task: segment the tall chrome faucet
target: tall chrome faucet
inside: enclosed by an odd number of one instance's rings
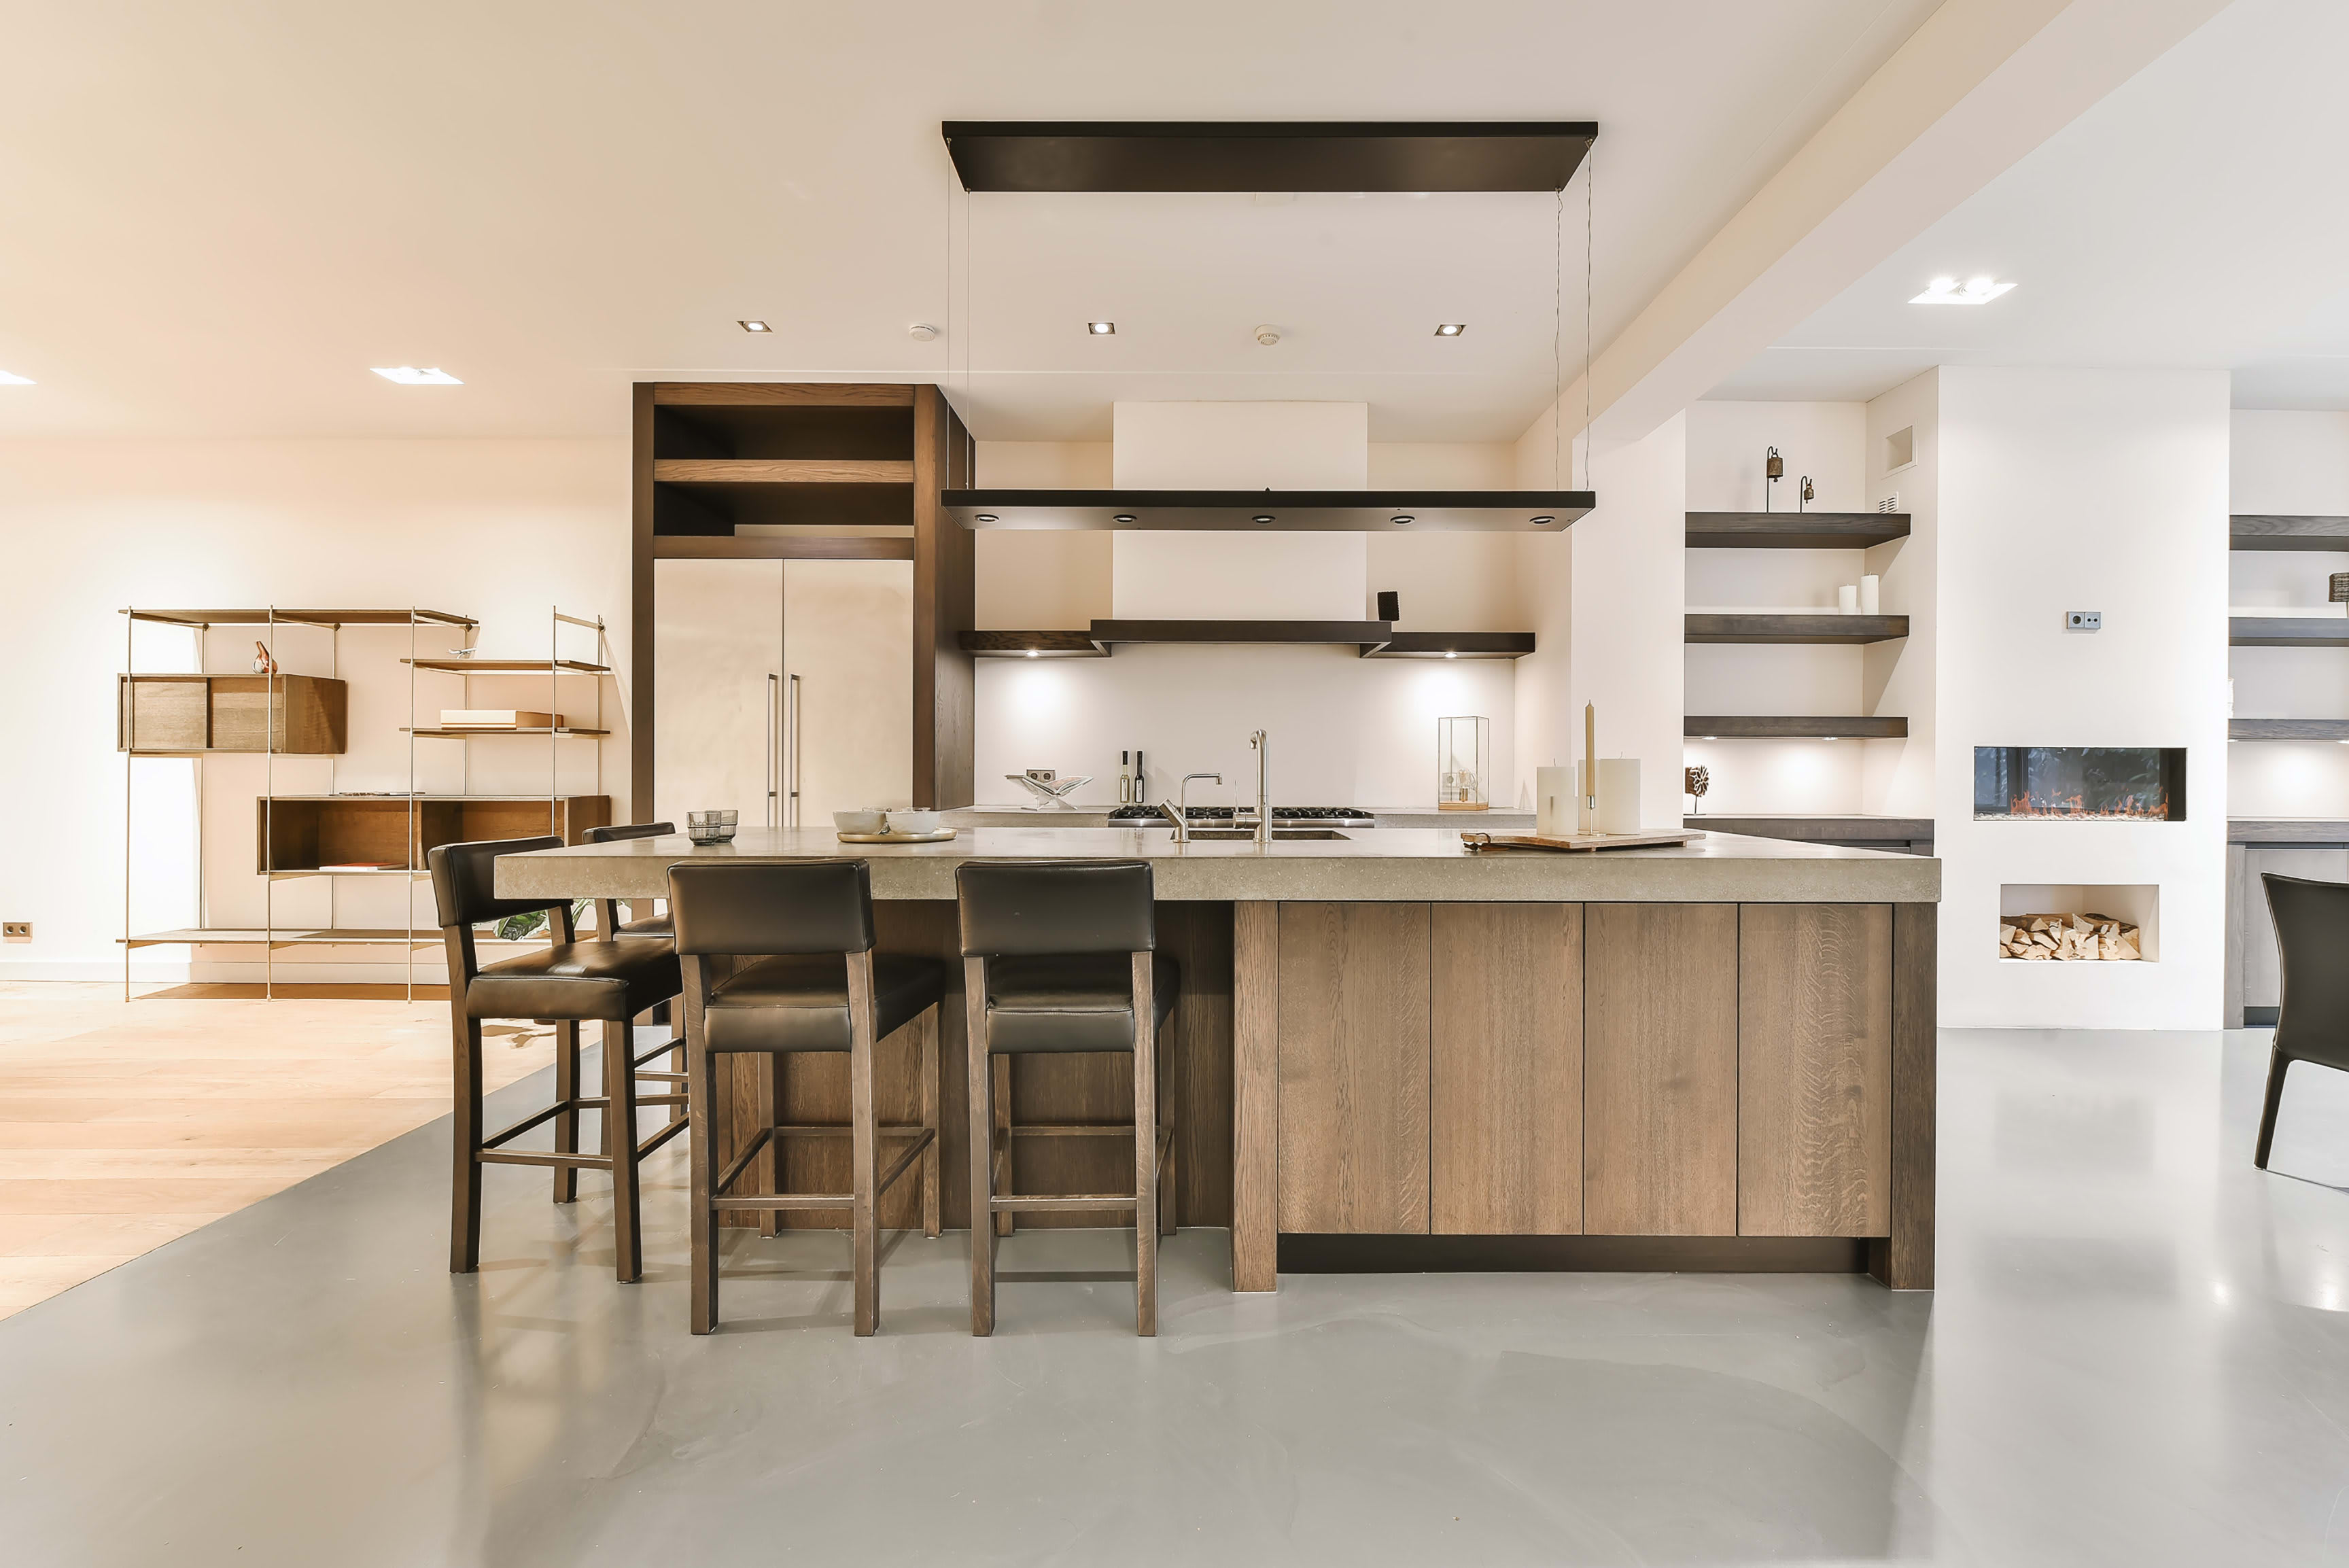
[[[1267,731],[1259,729],[1251,734],[1250,745],[1257,754],[1257,797],[1255,841],[1259,845],[1268,845],[1271,841],[1271,821],[1267,779],[1268,747]]]

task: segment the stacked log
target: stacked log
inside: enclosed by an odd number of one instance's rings
[[[2030,914],[2002,918],[1999,930],[2000,954],[2002,957],[2044,961],[2142,960],[2139,927],[2113,917],[2091,913]]]

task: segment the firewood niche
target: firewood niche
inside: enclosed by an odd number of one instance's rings
[[[2137,925],[2111,916],[2096,913],[2058,913],[2002,916],[1999,930],[2000,956],[2006,958],[2044,961],[2127,961],[2143,959],[2141,932]]]

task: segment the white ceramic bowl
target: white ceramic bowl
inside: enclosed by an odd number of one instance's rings
[[[890,810],[886,814],[889,831],[894,833],[927,834],[941,830],[942,814],[935,810]]]
[[[884,830],[885,813],[877,808],[837,811],[833,814],[836,830],[843,833],[878,833]]]

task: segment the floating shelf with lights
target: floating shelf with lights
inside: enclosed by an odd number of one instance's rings
[[[1386,622],[1158,620],[1094,620],[1088,630],[989,630],[962,632],[959,644],[965,651],[980,657],[1108,657],[1116,645],[1184,645],[1249,644],[1356,645],[1363,657],[1497,659],[1517,658],[1535,651],[1535,634],[1522,632],[1398,633]]]

